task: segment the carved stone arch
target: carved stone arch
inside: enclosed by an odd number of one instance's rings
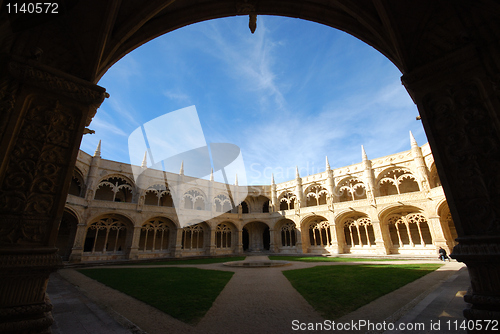
[[[76,196],[81,197],[85,194],[86,190],[83,174],[78,167],[75,166],[72,177],[71,182],[70,188],[69,189],[68,194]]]
[[[216,249],[226,250],[230,250],[234,249],[237,243],[237,238],[238,234],[236,225],[230,221],[226,220],[217,224],[215,227],[215,245]]]
[[[356,249],[370,248],[375,245],[375,234],[371,220],[366,214],[359,212],[352,212],[352,213],[343,215],[342,219],[339,220],[339,227],[343,229],[345,244],[346,248],[345,251],[350,252]]]
[[[431,165],[429,173],[429,176],[430,188],[434,188],[440,186],[441,186],[441,181],[439,177],[437,169],[435,164],[434,161]]]
[[[381,196],[396,195],[405,193],[410,192],[420,191],[421,186],[419,181],[410,169],[406,167],[392,166],[381,171],[377,177],[376,182],[376,187],[378,195]]]
[[[293,191],[289,190],[283,190],[279,196],[278,198],[278,202],[280,205],[280,210],[290,210],[295,208],[296,200],[297,202],[297,197],[295,193]]]
[[[354,176],[347,176],[342,179],[337,183],[334,189],[335,197],[338,202],[343,202],[355,200],[366,199],[367,197],[366,190],[366,186],[363,181],[359,178]]]
[[[182,197],[181,202],[184,202],[184,209],[201,210],[206,210],[207,198],[206,194],[200,189],[198,188],[190,188],[189,190],[185,191]]]
[[[142,257],[161,256],[171,255],[172,248],[175,246],[177,229],[175,222],[168,218],[161,216],[153,216],[142,223],[140,231],[138,251],[143,254],[138,255]],[[145,253],[150,254],[145,256]]]
[[[437,205],[436,210],[437,215],[439,218],[440,224],[447,244],[450,249],[456,245],[458,236],[457,229],[454,222],[453,218],[446,199],[444,199]]]
[[[307,187],[304,192],[304,194],[306,202],[306,206],[310,206],[325,205],[327,204],[328,192],[328,190],[322,185],[318,183],[314,183],[312,184],[307,186]]]
[[[124,202],[132,202],[133,197],[135,193],[135,187],[134,183],[127,177],[121,174],[112,173],[114,174],[108,174],[100,178],[99,182],[97,182],[95,189],[94,199],[101,200]]]
[[[231,200],[227,193],[223,192],[220,192],[213,197],[212,205],[213,205],[216,212],[230,212],[234,209],[232,206]]]
[[[63,261],[68,261],[71,255],[71,253],[75,239],[78,225],[81,221],[80,216],[77,211],[67,206],[64,209],[63,213],[59,227],[57,238],[55,246],[58,248],[58,254],[62,257]]]
[[[278,246],[279,251],[284,253],[287,248],[289,249],[296,247],[299,240],[299,230],[297,224],[293,220],[284,218],[276,222],[274,230],[276,231],[275,238],[275,242]]]
[[[133,221],[124,214],[113,214],[101,214],[89,220],[86,230],[82,261],[89,261],[97,259],[101,260],[116,259],[126,259],[131,246],[134,227]]]

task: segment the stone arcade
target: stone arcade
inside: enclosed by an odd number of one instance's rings
[[[226,185],[212,180],[196,179],[183,174],[152,177],[142,181],[143,189],[135,183],[131,165],[100,159],[100,144],[93,156],[79,152],[56,245],[64,259],[71,262],[237,254],[247,251],[254,252],[332,254],[346,253],[357,254],[374,254],[437,255],[438,247],[452,250],[457,236],[428,143],[421,148],[411,135],[411,150],[370,161],[362,148],[362,163],[332,170],[326,160],[325,172],[303,177],[297,171],[296,180],[277,184],[249,187],[247,198],[237,207],[233,208],[226,192]],[[183,215],[188,217],[189,226],[181,226],[177,218],[178,208],[174,208],[174,202],[181,203]],[[176,194],[165,180],[166,178],[184,186],[175,185]],[[207,212],[214,218],[204,221],[202,215]],[[231,185],[233,195],[241,186]]]
[[[48,332],[52,323],[50,302],[44,296],[49,275],[62,265],[55,244],[83,133],[106,95],[105,89],[95,85],[106,70],[126,54],[155,37],[194,22],[235,15],[281,15],[309,20],[337,28],[357,37],[381,52],[401,70],[403,83],[418,108],[458,235],[452,256],[468,266],[472,290],[463,298],[473,306],[464,311],[467,319],[485,319],[500,318],[500,123],[500,4],[494,0],[430,0],[408,1],[382,0],[291,1],[279,0],[151,0],[146,2],[137,0],[83,0],[69,1],[59,0],[58,13],[36,14],[8,13],[5,0],[0,3],[0,332]],[[188,233],[193,243],[200,231],[192,231]],[[241,237],[243,245],[250,237]],[[132,228],[131,220],[124,228]],[[111,237],[121,237],[113,231]]]

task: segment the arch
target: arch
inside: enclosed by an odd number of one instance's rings
[[[142,224],[139,240],[139,251],[146,253],[165,253],[170,251],[175,244],[175,240],[176,224],[171,220],[164,217],[155,217],[150,219],[149,219]]]
[[[431,166],[429,174],[429,178],[430,188],[434,188],[442,185],[438,174],[437,169],[434,162],[433,162]]]
[[[351,201],[365,199],[367,198],[366,191],[366,185],[359,179],[355,177],[347,177],[342,180],[335,189],[335,193],[339,202]]]
[[[245,198],[245,202],[247,203],[248,207],[249,213],[256,213],[269,212],[269,199],[267,196],[261,195],[250,195]],[[267,209],[266,206],[266,202],[267,204]]]
[[[359,215],[359,213],[356,215],[352,215],[349,217],[344,218],[341,222],[341,225],[343,228],[346,245],[349,251],[350,251],[356,248],[370,247],[375,246],[375,236],[373,226],[370,218],[365,215]]]
[[[182,198],[181,206],[185,209],[196,210],[205,210],[206,208],[206,196],[203,191],[194,188],[185,192]]]
[[[242,213],[244,214],[248,214],[249,212],[249,208],[247,203],[245,202],[247,201],[243,201],[241,204],[242,209]]]
[[[449,208],[446,200],[442,200],[439,204],[436,211],[440,221],[440,224],[444,234],[449,250],[451,250],[457,243],[456,238],[457,240],[458,236],[454,221]]]
[[[281,253],[285,249],[295,248],[297,243],[298,237],[298,230],[295,222],[289,219],[282,219],[276,224],[275,229],[278,233],[278,243]]]
[[[206,222],[201,222],[196,224],[185,226],[182,230],[182,237],[181,248],[186,251],[204,252],[208,246],[209,240],[209,233],[210,229],[209,226]]]
[[[378,178],[377,184],[379,195],[382,196],[396,195],[405,193],[412,192],[420,191],[420,187],[416,178],[409,169],[400,167],[392,167],[381,172]]]
[[[77,226],[79,223],[79,219],[77,214],[71,209],[66,207],[63,212],[63,215],[60,223],[57,237],[55,247],[58,248],[58,253],[64,261],[68,261],[70,257],[76,234]]]
[[[312,184],[306,188],[305,194],[306,202],[306,207],[313,206],[323,205],[327,204],[327,200],[328,192],[322,185],[318,184]]]
[[[264,222],[260,221],[254,221],[248,223],[243,226],[243,230],[244,229],[248,235],[248,244],[247,251],[253,251],[257,252],[270,250],[270,229],[268,224]],[[244,242],[245,247],[245,239]]]
[[[158,183],[150,186],[143,192],[144,200],[144,205],[146,205],[172,207],[174,206],[172,193],[168,186],[166,183],[162,184]]]
[[[218,195],[214,197],[213,205],[215,206],[215,211],[218,212],[231,212],[233,209],[232,204],[230,199],[227,195],[223,193]]]
[[[92,259],[95,259],[95,255],[99,255],[98,259],[106,260],[111,259],[125,258],[126,253],[131,243],[131,237],[133,229],[133,225],[131,221],[123,215],[111,214],[107,214],[91,220],[87,227],[84,246],[84,255],[90,255]]]
[[[127,177],[119,175],[108,175],[99,182],[96,188],[94,199],[99,200],[104,200],[118,202],[132,202],[134,192],[134,188],[133,184]]]
[[[302,220],[301,225],[301,229],[303,237],[302,241],[306,243],[307,247],[307,252],[312,253],[327,253],[329,248],[332,246],[335,239],[334,232],[331,228],[331,223],[327,219],[322,216],[316,215],[310,215]]]
[[[85,185],[83,175],[80,170],[76,167],[75,168],[72,177],[69,190],[68,189],[68,194],[76,196],[83,197],[82,196],[84,192],[84,187]]]
[[[387,223],[392,244],[392,247],[398,250],[404,248],[420,246],[424,248],[427,244],[432,246],[433,242],[428,223],[426,217],[422,214],[418,212],[407,213],[405,212],[401,212],[397,213],[394,213],[388,216],[386,222]]]
[[[235,244],[236,226],[232,222],[227,221],[220,223],[216,226],[215,231],[215,243],[216,249],[229,250],[234,249]]]
[[[290,191],[286,190],[282,192],[278,198],[278,202],[280,203],[280,210],[289,210],[294,209],[297,198],[295,194]]]

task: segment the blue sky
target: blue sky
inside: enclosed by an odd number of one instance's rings
[[[250,34],[247,15],[201,22],[174,31],[147,43],[126,56],[109,69],[99,82],[111,95],[100,107],[90,126],[97,133],[84,136],[80,149],[92,155],[99,140],[102,140],[102,158],[129,163],[128,136],[143,124],[167,113],[195,105],[207,143],[229,143],[239,146],[246,169],[246,184],[269,184],[272,171],[277,183],[295,178],[295,165],[303,176],[324,171],[326,155],[333,169],[362,161],[360,145],[364,145],[368,158],[376,158],[410,149],[409,131],[412,131],[420,146],[427,141],[421,122],[414,119],[419,113],[400,81],[401,73],[392,63],[376,50],[346,33],[312,22],[284,17],[258,16],[256,34]],[[185,166],[185,171],[189,176],[189,166]],[[231,184],[235,176],[228,176]]]

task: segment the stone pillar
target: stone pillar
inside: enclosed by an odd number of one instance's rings
[[[182,256],[182,245],[183,229],[181,228],[177,228],[176,231],[176,238],[175,245],[173,251],[173,253],[174,257],[178,258]]]
[[[138,259],[138,254],[140,239],[141,232],[142,226],[135,226],[133,227],[132,236],[132,240],[130,248],[129,247],[128,259]]]
[[[269,250],[274,253],[278,253],[278,249],[277,248],[278,246],[275,241],[276,236],[275,231],[274,229],[269,229],[270,237],[270,241]]]
[[[271,207],[273,208],[271,212],[278,212],[280,207],[277,197],[277,188],[274,180],[274,176],[272,175],[271,194]]]
[[[500,63],[500,52],[492,47],[484,53],[486,46],[469,45],[403,76],[402,80],[417,106],[428,138],[451,213],[456,226],[459,244],[454,247],[451,257],[467,265],[471,281],[472,291],[463,298],[473,306],[464,311],[465,318],[474,320],[489,319],[500,319],[500,124],[499,120],[500,108],[500,87],[499,83]]]
[[[83,132],[106,94],[103,88],[32,61],[0,55],[0,250],[0,333],[15,332],[37,333],[48,332],[53,321],[50,312],[52,306],[44,296],[50,273],[61,267],[62,263],[54,247]]]
[[[237,248],[236,250],[238,254],[242,254],[243,252],[243,242],[242,238],[243,230],[238,230],[237,233],[237,243],[236,241]]]
[[[209,244],[207,252],[207,255],[215,255],[216,253],[216,232],[215,228],[211,228],[209,234],[210,238],[209,240]]]
[[[84,249],[84,244],[87,231],[87,225],[84,221],[84,223],[78,223],[77,227],[74,244],[70,255],[69,262],[73,263],[80,262],[81,262]]]

